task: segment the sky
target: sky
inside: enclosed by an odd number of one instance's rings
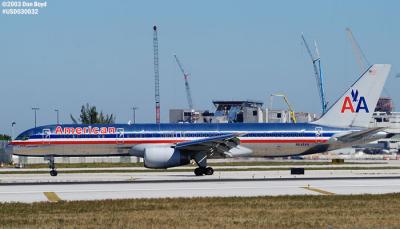
[[[344,28],[350,27],[370,63],[392,63],[392,69],[382,95],[392,96],[396,108],[400,109],[400,77],[395,77],[400,73],[399,43],[400,1],[337,0],[273,1],[218,0],[188,1],[178,0],[160,1],[47,0],[47,7],[40,9],[38,15],[10,15],[0,14],[0,95],[1,100],[0,121],[0,133],[11,134],[11,123],[16,121],[15,134],[34,126],[34,114],[31,108],[38,107],[37,120],[38,125],[56,124],[56,109],[60,109],[60,122],[71,123],[70,114],[78,116],[82,105],[88,103],[107,113],[115,114],[117,123],[126,123],[133,118],[131,107],[138,107],[135,121],[143,123],[155,122],[153,51],[153,24],[158,26],[160,72],[161,122],[168,122],[168,109],[188,107],[183,78],[172,55],[177,54],[188,73],[195,109],[213,110],[212,100],[233,100],[248,99],[261,101],[268,104],[270,93],[285,93],[296,111],[321,112],[318,94],[311,62],[301,39],[302,32],[311,43],[316,39],[319,47],[325,81],[326,95],[331,104],[359,77],[360,69]]]

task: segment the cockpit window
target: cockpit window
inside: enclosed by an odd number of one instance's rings
[[[33,130],[30,130],[26,131],[20,134],[20,135],[16,137],[16,140],[28,140],[33,134],[34,133]]]

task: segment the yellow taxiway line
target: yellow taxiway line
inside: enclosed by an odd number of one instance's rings
[[[304,189],[315,192],[326,195],[335,195],[335,193],[327,191],[321,189],[315,188],[308,186],[306,187],[301,187]]]
[[[57,202],[61,201],[61,198],[54,192],[45,192],[43,193],[50,202]]]

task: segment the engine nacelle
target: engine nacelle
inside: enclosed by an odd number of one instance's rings
[[[144,166],[148,168],[166,168],[179,166],[184,165],[186,165],[190,163],[190,156],[191,155],[180,152],[180,151],[170,147],[149,147],[144,150]]]

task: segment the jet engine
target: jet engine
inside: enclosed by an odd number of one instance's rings
[[[144,149],[144,166],[148,168],[166,168],[179,166],[184,165],[186,165],[190,163],[190,155],[170,147],[149,147]]]

